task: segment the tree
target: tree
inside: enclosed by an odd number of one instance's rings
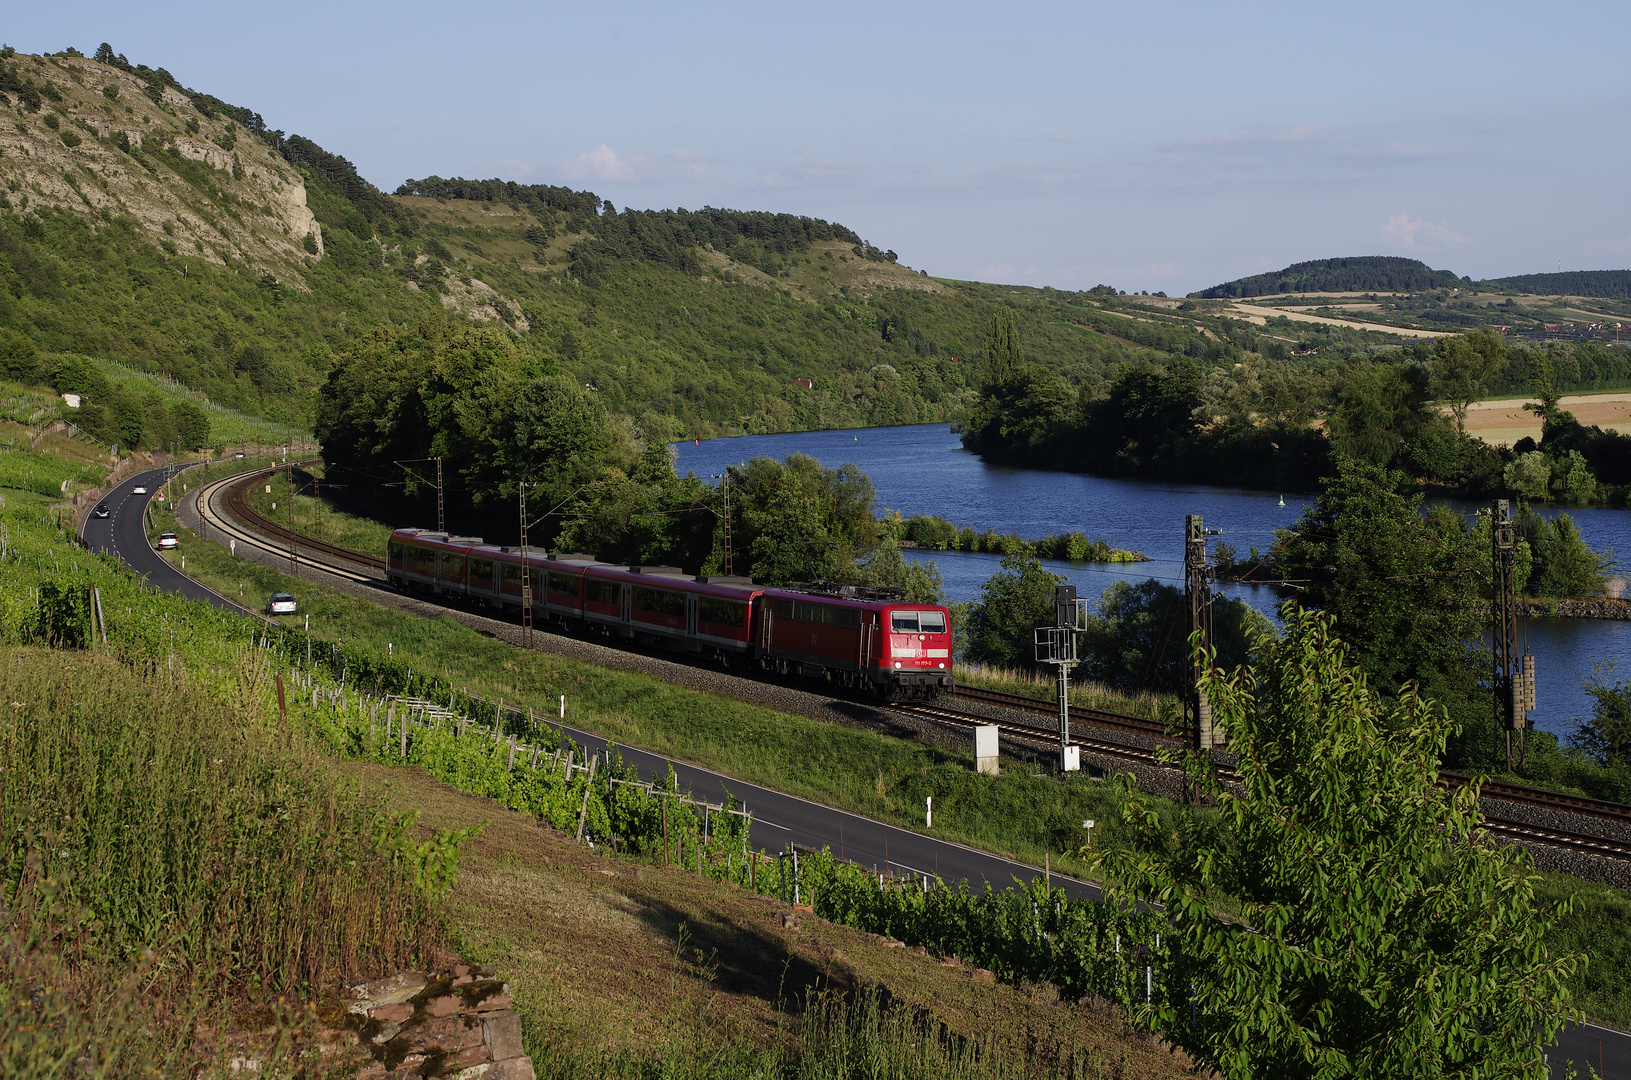
[[[1281,533],[1274,560],[1287,581],[1299,586],[1303,605],[1332,614],[1339,632],[1375,685],[1401,693],[1412,682],[1422,695],[1439,699],[1463,728],[1469,742],[1455,746],[1457,755],[1474,752],[1476,724],[1489,722],[1487,704],[1474,705],[1478,679],[1488,662],[1473,652],[1481,634],[1480,588],[1489,575],[1489,548],[1479,546],[1459,515],[1442,506],[1423,511],[1420,493],[1403,494],[1411,486],[1402,474],[1351,460],[1325,481],[1325,490],[1291,530]]]
[[[1025,363],[1013,310],[1001,306],[988,322],[980,375],[982,389],[1000,386],[1019,372]]]
[[[1505,344],[1498,335],[1488,329],[1480,329],[1468,334],[1440,338],[1433,345],[1433,360],[1429,364],[1432,394],[1449,405],[1454,415],[1458,432],[1465,434],[1465,420],[1470,404],[1479,399],[1489,384],[1499,377],[1506,364]]]
[[[1159,910],[1162,920],[1158,992],[1135,1019],[1185,1050],[1201,1069],[1228,1078],[1547,1076],[1541,1052],[1567,1017],[1574,956],[1551,956],[1545,944],[1550,925],[1571,903],[1548,907],[1536,898],[1537,877],[1525,853],[1492,840],[1482,827],[1476,789],[1441,787],[1436,771],[1448,728],[1441,708],[1410,689],[1395,698],[1376,693],[1336,636],[1333,617],[1286,606],[1284,637],[1264,641],[1265,657],[1256,667],[1207,676],[1202,687],[1235,755],[1238,788],[1221,780],[1208,753],[1187,750],[1178,755],[1196,792],[1216,806],[1222,825],[1195,804],[1182,807],[1176,829],[1135,793],[1124,805],[1129,843],[1097,860],[1113,885],[1108,898],[1126,909]],[[1226,900],[1239,918],[1216,913]]]
[[[871,551],[875,541],[873,513],[875,494],[871,481],[858,467],[848,463],[838,469],[823,468],[813,457],[795,454],[782,463],[761,456],[727,469],[732,487],[733,541],[737,546],[736,567],[747,570],[756,581],[777,585],[807,581],[854,582],[856,560]]]
[[[1614,664],[1601,665],[1583,683],[1583,688],[1594,702],[1591,720],[1574,719],[1572,744],[1603,767],[1623,767],[1631,765],[1631,681],[1610,682]]]
[[[179,402],[170,407],[172,424],[178,444],[184,450],[197,450],[209,444],[211,432],[209,415],[199,406],[190,402]]]
[[[1034,631],[1038,626],[1055,626],[1054,591],[1065,579],[1044,569],[1035,556],[1014,554],[1003,557],[1000,571],[988,580],[969,612],[961,657],[967,661],[1021,669],[1034,668]]]
[[[1427,409],[1427,380],[1425,372],[1418,368],[1382,364],[1364,366],[1352,371],[1343,383],[1326,428],[1337,453],[1382,467],[1405,460],[1411,448],[1434,423],[1447,424]]]
[[[1518,498],[1531,501],[1549,501],[1552,464],[1543,452],[1534,450],[1519,455],[1504,469],[1503,478],[1508,489]]]
[[[1610,572],[1615,564],[1612,552],[1596,552],[1587,545],[1570,515],[1560,514],[1551,521],[1537,514],[1527,519],[1534,561],[1534,586],[1536,594],[1542,597],[1595,597],[1603,594]]]
[[[1187,653],[1188,601],[1181,589],[1151,579],[1136,584],[1123,580],[1112,583],[1101,596],[1082,643],[1082,661],[1076,672],[1081,676],[1127,692],[1154,691],[1173,695],[1187,691],[1189,676]],[[1270,630],[1267,620],[1239,599],[1215,596],[1212,607],[1214,641],[1220,665],[1232,667],[1248,660],[1251,639]]]

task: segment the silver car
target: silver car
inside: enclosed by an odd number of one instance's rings
[[[290,593],[274,593],[267,602],[267,613],[271,615],[291,615],[296,613],[297,609],[296,598]]]

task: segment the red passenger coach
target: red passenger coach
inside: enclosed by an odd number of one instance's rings
[[[691,576],[672,566],[613,566],[583,555],[545,553],[487,545],[479,538],[402,528],[391,535],[386,570],[393,586],[519,612],[524,578],[530,577],[534,619],[552,620],[569,629],[597,631],[645,645],[711,655],[727,663],[737,657],[782,674],[810,677],[895,698],[931,696],[954,688],[950,617],[944,607],[905,603],[882,592],[841,587],[829,590],[767,589],[739,576]]]

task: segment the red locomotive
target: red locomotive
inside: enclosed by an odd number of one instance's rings
[[[651,646],[710,655],[727,664],[742,660],[781,674],[816,677],[848,688],[871,690],[892,699],[931,697],[954,688],[950,618],[944,607],[843,593],[763,587],[744,577],[691,576],[674,567],[610,565],[585,555],[545,553],[485,544],[481,539],[417,529],[398,529],[389,538],[387,557],[387,578],[398,590],[422,592],[520,614],[524,574],[530,577],[533,618],[574,630],[593,629]]]

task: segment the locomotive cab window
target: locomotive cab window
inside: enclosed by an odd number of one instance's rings
[[[388,558],[394,563],[400,564],[403,558],[404,546],[401,542],[393,541],[388,544]]]
[[[940,634],[946,632],[945,613],[937,611],[896,611],[891,613],[891,627],[893,633],[923,633]]]

